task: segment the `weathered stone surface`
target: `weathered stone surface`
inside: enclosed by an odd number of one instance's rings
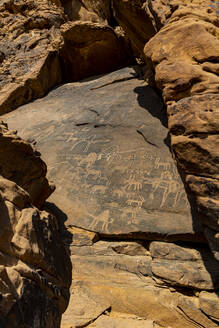
[[[61,0],[62,4],[64,8],[65,12],[71,20],[74,20],[89,21],[97,23],[97,22],[102,23],[110,23],[112,18],[110,0]]]
[[[88,313],[96,313],[95,311],[88,309],[88,304],[93,308],[94,299],[99,305],[96,307],[102,309],[98,313],[107,308],[102,305],[107,304],[108,308],[111,307],[111,312],[102,316],[96,320],[96,315],[90,315],[89,318],[93,317],[94,321],[91,327],[101,324],[107,327],[113,325],[117,328],[121,324],[130,324],[130,316],[135,315],[142,319],[145,318],[152,321],[155,327],[159,326],[177,328],[185,327],[190,328],[199,326],[217,328],[216,324],[200,311],[199,304],[199,298],[193,293],[192,289],[182,294],[161,280],[154,276],[151,270],[152,265],[152,261],[147,244],[138,241],[101,241],[101,240],[90,246],[86,246],[80,247],[71,245],[71,256],[73,267],[72,277],[71,296],[73,304],[75,294],[81,309],[82,307],[85,311],[84,317]],[[61,327],[64,328],[74,326],[78,319],[75,319],[74,306],[69,305],[67,312],[63,316]],[[119,312],[117,320],[113,319],[113,311]],[[134,327],[138,327],[137,324],[142,324],[142,321],[132,321]],[[188,262],[192,262],[190,254],[192,251],[188,250],[189,256]],[[181,254],[184,254],[186,248],[181,248]],[[83,295],[88,294],[88,299]],[[146,320],[145,325],[150,324]],[[185,255],[180,256],[185,259]],[[129,321],[124,321],[126,317]],[[127,253],[123,250],[129,250]]]
[[[69,306],[62,319],[61,328],[75,328],[86,327],[95,320],[103,313],[110,309],[110,304],[106,301],[96,295],[90,293],[88,289],[81,286],[77,289],[72,292],[72,297],[71,295]]]
[[[217,5],[209,1],[198,1],[193,3],[189,1],[185,5],[182,1],[178,1],[178,7],[160,31],[146,45],[144,50],[146,58],[151,65],[151,71],[155,71],[155,79],[157,87],[161,89],[163,97],[167,105],[172,148],[179,167],[185,177],[185,182],[193,180],[192,187],[192,193],[196,206],[196,211],[201,221],[212,230],[214,236],[209,243],[215,255],[219,260],[218,239],[217,235],[218,227],[218,195],[217,191],[218,169],[218,132],[219,128],[218,103],[218,97],[219,79],[216,73],[219,47]],[[201,196],[203,187],[199,192],[200,182],[194,187],[196,176],[204,179],[209,177],[208,184],[215,185],[215,193],[211,190],[211,195]],[[190,175],[195,175],[194,180]],[[212,178],[217,179],[213,183]]]
[[[0,113],[4,113],[10,111],[19,106],[30,101],[35,98],[41,97],[47,93],[52,87],[60,83],[62,79],[57,50],[61,43],[59,28],[64,21],[64,17],[63,10],[51,2],[42,0],[14,1],[8,0],[0,2],[0,15],[1,19],[0,34],[0,46],[3,59],[0,69]]]
[[[202,291],[199,296],[199,299],[200,309],[214,320],[215,320],[219,321],[219,297],[218,293],[211,293],[204,291]]]
[[[121,236],[131,238],[145,238],[150,239],[157,238],[167,240],[185,240],[200,241],[202,228],[191,215],[190,208],[183,185],[179,176],[167,144],[167,131],[164,111],[160,100],[153,90],[136,78],[134,69],[127,68],[94,80],[64,85],[51,92],[46,98],[37,101],[5,116],[11,127],[17,127],[24,138],[32,137],[37,140],[39,149],[47,162],[49,170],[49,176],[53,178],[58,187],[51,200],[68,215],[67,225],[73,225],[108,236]],[[28,123],[24,127],[23,120]]]
[[[145,2],[137,0],[135,1],[118,0],[114,1],[112,0],[112,6],[114,15],[116,19],[119,23],[124,29],[127,33],[135,49],[141,54],[142,54],[145,44],[150,38],[156,34],[156,28],[151,20],[150,13],[145,10]]]
[[[172,285],[188,287],[201,290],[205,289],[210,290],[219,289],[219,265],[209,250],[205,248],[198,248],[196,249],[186,248],[169,243],[157,242],[151,242],[150,249],[153,260],[151,266],[153,274],[164,280]]]
[[[98,234],[97,234],[93,232],[89,231],[74,227],[68,227],[67,231],[70,233],[71,237],[68,242],[74,246],[90,246],[99,239]]]
[[[5,328],[18,327],[33,327],[40,328],[59,327],[61,315],[65,310],[68,303],[69,295],[69,288],[71,280],[71,265],[67,254],[60,238],[60,234],[56,218],[44,211],[40,212],[30,204],[30,196],[15,183],[0,177],[0,223],[1,227],[0,238],[0,291],[1,295],[0,304],[0,325]]]
[[[129,316],[131,317],[124,316],[124,318],[120,317],[115,317],[107,315],[102,315],[101,317],[97,319],[94,323],[88,326],[88,327],[93,328],[100,328],[104,327],[109,328],[131,328],[135,327],[136,328],[156,328],[161,327],[157,325],[151,320],[144,320],[143,318],[133,317]]]
[[[82,6],[81,1],[72,1],[62,5],[61,1],[39,0],[18,1],[6,0],[0,2],[0,17],[1,21],[0,30],[0,113],[4,114],[32,100],[43,96],[53,87],[67,80],[73,81],[96,74],[105,73],[124,66],[130,62],[131,51],[128,43],[122,33],[117,33],[107,25],[107,4],[103,8],[102,16],[97,16],[101,11],[100,3],[90,3],[91,11]],[[64,6],[69,14],[70,8],[75,15],[68,17],[64,12]],[[68,22],[69,18],[78,22]]]
[[[49,182],[46,176],[47,169],[45,164],[40,157],[40,155],[32,145],[26,141],[23,140],[18,136],[16,131],[10,131],[5,123],[0,120],[0,174],[7,179],[14,181],[16,183],[30,194],[31,201],[35,206],[40,207],[49,196],[53,192],[55,188],[54,184]]]

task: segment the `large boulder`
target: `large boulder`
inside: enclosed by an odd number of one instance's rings
[[[133,43],[140,53],[144,52],[144,57],[148,67],[147,72],[147,79],[161,91],[166,105],[171,136],[171,147],[179,169],[187,186],[187,191],[192,195],[196,213],[206,228],[205,234],[215,255],[219,260],[218,194],[218,118],[216,114],[218,105],[217,99],[219,85],[217,55],[219,49],[217,3],[210,1],[195,0],[197,1],[167,0],[163,1],[155,0],[146,1],[130,0],[119,0],[112,3],[115,16],[126,32]]]

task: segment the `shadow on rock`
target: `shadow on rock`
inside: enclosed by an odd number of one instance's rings
[[[46,202],[44,206],[44,209],[52,214],[56,217],[58,222],[61,235],[63,242],[68,252],[69,255],[70,253],[69,245],[71,244],[73,236],[66,228],[65,223],[67,220],[67,216],[61,209],[57,207],[54,203]]]
[[[146,110],[153,116],[159,119],[163,126],[168,127],[168,122],[166,114],[165,106],[159,96],[152,87],[151,87],[147,85],[145,86],[136,87],[133,91],[137,94],[137,99],[140,106]]]

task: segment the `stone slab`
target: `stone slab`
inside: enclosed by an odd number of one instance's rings
[[[49,200],[54,203],[68,216],[67,225],[75,226],[99,233],[104,236],[124,236],[130,238],[138,238],[170,240],[185,240],[200,241],[202,233],[202,227],[191,214],[190,206],[180,177],[168,146],[168,131],[162,102],[156,93],[142,80],[137,77],[136,68],[126,68],[104,76],[80,82],[66,84],[56,88],[43,98],[21,107],[3,117],[11,129],[16,128],[22,137],[28,139],[34,138],[37,142],[37,146],[48,166],[48,176],[55,182],[57,189]]]

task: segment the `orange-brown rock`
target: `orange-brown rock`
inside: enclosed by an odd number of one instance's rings
[[[156,87],[162,91],[162,95],[167,107],[172,148],[175,157],[179,168],[189,187],[188,176],[196,176],[210,179],[210,184],[214,178],[214,185],[218,182],[219,153],[218,124],[218,107],[217,96],[219,88],[218,67],[218,54],[219,50],[217,4],[213,1],[205,1],[199,0],[193,1],[171,0],[131,1],[122,0],[113,2],[114,13],[120,23],[126,31],[130,39],[141,53],[145,42],[144,56],[151,74],[155,78]],[[218,238],[218,194],[213,192],[214,196],[206,195],[202,197],[198,193],[199,183],[195,188],[193,179],[193,188],[190,192],[196,205],[196,211],[203,223],[214,231],[206,230],[206,235],[217,258],[219,259]],[[215,237],[209,237],[211,233]]]
[[[16,1],[7,0],[0,3],[0,18],[1,22],[0,33],[0,47],[3,60],[0,69],[0,113],[4,113],[10,111],[19,106],[30,101],[35,98],[41,97],[47,93],[49,89],[61,82],[62,79],[57,50],[61,41],[58,30],[60,26],[64,21],[64,14],[62,8],[58,7],[50,1],[44,1],[40,0]]]
[[[65,310],[68,303],[69,295],[69,287],[71,279],[71,267],[68,256],[60,238],[59,226],[56,218],[44,211],[41,212],[31,205],[31,200],[27,192],[26,192],[15,183],[0,177],[0,223],[1,227],[0,238],[0,327],[9,328],[14,327],[21,328],[26,327],[47,328],[51,327],[58,328],[60,324],[61,315]]]
[[[151,71],[155,72],[156,85],[162,92],[163,98],[167,105],[172,148],[175,157],[179,168],[184,175],[188,186],[192,187],[190,191],[196,204],[196,210],[204,225],[213,230],[213,240],[206,231],[206,237],[210,240],[210,246],[219,260],[218,236],[219,226],[218,218],[219,214],[218,204],[219,200],[217,191],[219,166],[219,141],[218,134],[219,128],[218,101],[219,79],[216,73],[218,68],[217,64],[219,47],[218,34],[218,19],[215,8],[210,1],[197,1],[193,3],[189,1],[185,3],[178,1],[178,7],[161,30],[146,45],[144,50],[146,58],[151,65]],[[204,183],[200,183],[200,179],[204,179]],[[195,181],[200,177],[196,185]]]
[[[128,63],[127,58],[130,58],[131,53],[127,46],[123,49],[124,44],[127,44],[123,35],[115,33],[107,24],[107,19],[110,14],[107,2],[102,8],[101,3],[85,2],[85,6],[79,1],[64,2],[59,1],[41,0],[17,1],[7,0],[0,3],[0,64],[0,113],[4,114],[36,98],[42,97],[53,87],[68,79],[75,80],[93,75],[111,71]],[[79,22],[65,24],[69,19]],[[69,71],[66,78],[66,71]],[[72,13],[69,13],[70,8]]]
[[[102,23],[105,22],[105,23],[110,22],[111,18],[111,9],[110,0],[61,0],[62,5],[64,8],[65,12],[68,16],[70,20],[74,20],[89,21]]]
[[[40,153],[38,153],[34,147],[29,143],[23,140],[17,135],[16,131],[12,131],[8,130],[7,125],[0,120],[0,175],[9,180],[13,181],[25,190],[30,194],[31,203],[38,207],[42,206],[44,202],[54,190],[55,186],[51,183],[50,183],[46,177],[47,169],[45,164],[40,157]]]

